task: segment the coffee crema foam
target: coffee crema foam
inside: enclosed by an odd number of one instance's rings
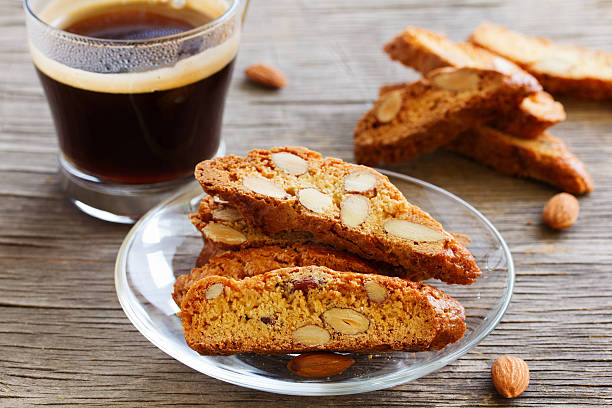
[[[71,67],[49,58],[30,41],[29,45],[34,64],[43,73],[59,82],[73,87],[96,92],[124,94],[143,93],[172,89],[187,85],[208,77],[219,71],[232,61],[238,50],[240,39],[240,16],[232,16],[228,21],[235,18],[235,25],[229,37],[225,38],[219,45],[178,61],[174,65],[137,72],[107,73],[97,73]],[[76,2],[72,0],[56,0],[37,15],[46,24],[62,29],[92,8],[98,8],[105,5],[118,5],[118,0],[87,0]],[[222,0],[209,0],[205,1],[185,0],[181,6],[198,11],[215,19],[221,16],[228,9],[228,4]],[[137,3],[142,1],[123,0],[122,3]],[[90,47],[104,47],[93,43]],[[159,0],[161,4],[173,2]],[[64,38],[56,41],[71,41]],[[65,16],[70,16],[70,20]]]

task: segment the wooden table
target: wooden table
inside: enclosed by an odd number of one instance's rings
[[[217,381],[180,364],[149,343],[129,322],[116,299],[112,268],[119,245],[130,227],[102,222],[84,215],[64,199],[57,185],[57,145],[49,110],[27,53],[22,5],[18,0],[0,0],[0,343],[0,407],[51,405],[66,406],[285,406],[549,406],[557,403],[578,406],[612,406],[612,105],[563,100],[569,119],[553,129],[586,164],[595,181],[596,191],[580,199],[582,213],[576,225],[566,232],[552,232],[541,225],[540,214],[545,201],[557,190],[540,183],[506,177],[450,153],[439,151],[393,169],[441,186],[467,200],[488,217],[503,234],[514,256],[517,273],[516,290],[509,310],[496,330],[471,352],[449,366],[416,381],[387,390],[352,396],[299,398],[254,391]],[[464,39],[479,22],[490,20],[522,31],[612,52],[612,1],[543,0],[539,2],[491,0],[471,1],[326,0],[294,1],[252,0],[228,105],[224,131],[229,152],[243,154],[250,148],[300,144],[351,161],[353,125],[375,97],[380,83],[414,79],[418,75],[389,60],[381,50],[383,43],[409,24],[445,31],[452,39]],[[519,356],[529,363],[532,379],[527,392],[512,402],[497,397],[488,374],[493,360],[504,353]],[[276,65],[286,72],[290,84],[280,92],[265,91],[243,82],[243,67],[261,61]]]

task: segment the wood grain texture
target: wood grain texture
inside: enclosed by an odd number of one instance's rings
[[[490,218],[505,238],[515,257],[517,280],[512,304],[498,328],[470,353],[449,366],[416,381],[387,390],[358,395],[322,398],[280,396],[233,386],[202,375],[167,356],[142,337],[124,316],[115,294],[113,274],[114,258],[128,227],[101,222],[85,216],[64,199],[57,185],[56,142],[49,111],[27,53],[22,5],[18,0],[0,0],[0,243],[0,407],[61,406],[252,406],[256,407],[381,406],[518,407],[562,405],[581,406],[612,406],[612,133],[612,103],[596,104],[564,99],[569,120],[551,129],[585,162],[595,181],[595,192],[580,199],[580,220],[568,231],[554,232],[541,226],[540,211],[555,190],[541,183],[505,177],[446,151],[430,154],[391,169],[429,181],[462,197]],[[227,107],[224,132],[229,152],[243,154],[250,148],[297,144],[351,161],[352,157],[352,130],[359,117],[376,97],[379,84],[415,79],[417,74],[387,59],[381,45],[409,24],[446,32],[451,39],[463,39],[484,19],[524,32],[612,52],[612,2],[608,0],[479,1],[311,0],[282,1],[252,0]],[[519,399],[509,402],[497,397],[488,373],[493,359],[506,353],[526,359],[531,371],[531,385]],[[279,92],[264,90],[244,82],[243,67],[260,61],[282,68],[288,78],[288,86]]]

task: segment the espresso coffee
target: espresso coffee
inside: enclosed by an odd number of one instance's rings
[[[78,169],[102,181],[132,184],[150,184],[190,176],[197,162],[212,157],[219,147],[224,101],[232,73],[238,41],[228,41],[219,46],[201,51],[202,38],[196,41],[185,41],[177,45],[177,63],[144,71],[124,72],[111,67],[109,72],[91,72],[52,61],[34,48],[32,52],[36,68],[49,102],[64,158]],[[64,10],[60,6],[52,7],[47,17],[48,22],[68,32],[97,39],[132,41],[137,48],[139,41],[179,34],[203,25],[218,17],[224,11],[222,7],[206,7],[206,0],[201,1],[202,7],[191,7],[189,1],[180,7],[166,1],[123,1],[117,3],[85,1],[83,7],[74,6],[82,2],[63,2],[71,6]]]
[[[139,40],[155,38],[178,34],[208,23],[214,19],[210,16],[185,7],[179,9],[171,7],[166,3],[130,3],[124,4],[106,5],[90,8],[85,13],[81,13],[78,18],[68,18],[66,27],[61,27],[64,31],[85,36],[103,39],[126,40]]]

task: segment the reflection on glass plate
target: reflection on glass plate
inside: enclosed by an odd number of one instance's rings
[[[171,298],[175,277],[190,270],[203,246],[202,237],[191,224],[187,215],[196,211],[203,195],[199,186],[195,184],[175,197],[154,208],[137,223],[125,238],[116,261],[115,280],[118,297],[125,313],[139,331],[161,350],[190,367],[212,377],[249,388],[291,395],[329,395],[358,393],[391,387],[420,377],[445,366],[473,348],[497,325],[509,303],[514,283],[514,271],[510,253],[501,236],[485,217],[459,198],[441,189],[416,179],[386,171],[381,171],[398,187],[409,201],[428,212],[448,230],[468,235],[472,240],[469,247],[483,273],[482,277],[472,286],[448,285],[435,281],[429,282],[461,301],[466,310],[467,330],[462,340],[435,352],[403,353],[399,352],[368,355],[354,355],[356,363],[342,374],[327,378],[316,379],[297,377],[285,367],[292,356],[242,354],[233,356],[213,357],[200,356],[186,345],[177,313],[179,309]]]

